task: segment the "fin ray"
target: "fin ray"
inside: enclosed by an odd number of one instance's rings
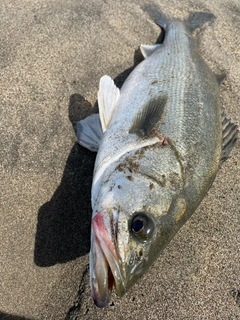
[[[222,110],[222,118],[223,130],[222,137],[223,135],[222,146],[222,152],[221,156],[220,165],[229,158],[230,153],[236,143],[236,142],[238,138],[238,134],[239,130],[238,131],[238,126],[231,122],[231,120],[226,117],[224,110]]]
[[[77,135],[78,143],[91,151],[96,152],[98,151],[99,146],[102,136],[103,133],[101,125],[100,120],[99,114],[93,114],[82,120],[80,120],[77,124]]]
[[[135,118],[133,123],[129,131],[129,133],[134,133],[141,137],[145,137],[149,135],[150,131],[155,127],[160,120],[164,110],[167,100],[167,95],[164,95],[160,97],[158,96],[152,99]]]
[[[101,77],[99,85],[98,97],[99,113],[100,118],[103,132],[106,130],[110,122],[118,99],[120,94],[120,90],[118,89],[114,83],[114,82],[109,76],[105,75],[106,76]]]

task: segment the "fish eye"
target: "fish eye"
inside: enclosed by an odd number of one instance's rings
[[[149,240],[152,237],[154,229],[154,224],[151,218],[144,213],[140,212],[134,215],[130,223],[130,229],[133,235],[141,242],[145,242]]]
[[[142,219],[136,219],[138,220],[134,220],[132,224],[132,230],[134,233],[138,233],[141,232],[144,227],[144,223]]]

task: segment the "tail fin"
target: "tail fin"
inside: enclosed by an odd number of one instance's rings
[[[214,14],[206,12],[191,12],[186,22],[190,27],[191,30],[194,30],[201,27],[208,22],[213,22],[216,18]]]
[[[155,23],[165,30],[166,30],[167,26],[171,23],[171,20],[166,17],[166,16],[161,13],[155,21]]]
[[[186,24],[189,26],[192,31],[196,29],[201,27],[208,22],[210,22],[214,21],[216,17],[215,16],[214,14],[206,12],[191,12],[187,20],[185,20]],[[175,21],[180,21],[177,19],[169,19],[161,13],[159,17],[155,20],[156,25],[157,24],[165,30],[166,30],[168,25],[172,22]]]

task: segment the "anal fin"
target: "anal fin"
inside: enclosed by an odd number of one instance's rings
[[[98,151],[99,146],[103,133],[100,120],[99,114],[93,114],[82,120],[80,120],[77,124],[77,133],[78,143],[91,151],[96,152]]]
[[[231,122],[231,120],[226,117],[224,110],[222,110],[222,123],[223,129],[222,138],[223,136],[222,145],[222,151],[220,163],[221,166],[223,162],[227,160],[229,156],[231,151],[236,143],[239,130],[238,131],[238,126]]]

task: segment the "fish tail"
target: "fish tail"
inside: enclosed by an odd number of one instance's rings
[[[165,30],[167,29],[167,27],[172,21],[166,17],[166,16],[161,13],[155,21],[155,23]]]
[[[189,16],[184,22],[190,29],[192,31],[196,29],[201,27],[207,23],[213,22],[215,19],[216,18],[214,14],[206,12],[193,12],[189,14]],[[177,19],[171,20],[161,13],[157,19],[156,18],[155,23],[165,30],[166,30],[169,25],[175,21],[180,21]]]
[[[201,27],[207,23],[210,23],[214,21],[216,17],[215,16],[214,14],[207,12],[192,12],[191,14],[190,12],[188,19],[185,21],[192,31],[196,29]]]

